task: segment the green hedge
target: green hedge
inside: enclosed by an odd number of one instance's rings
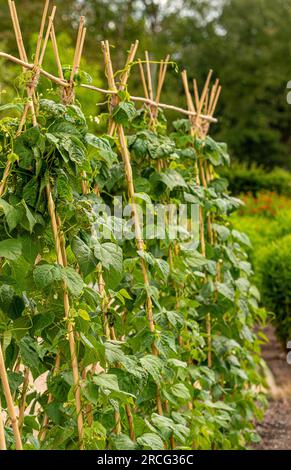
[[[291,173],[281,168],[276,168],[270,172],[268,172],[261,167],[253,165],[249,167],[246,165],[236,163],[230,167],[232,168],[227,167],[220,171],[220,175],[229,181],[229,189],[231,193],[236,195],[249,192],[255,195],[260,191],[266,190],[269,191],[273,191],[279,194],[283,194],[286,196],[291,196]]]
[[[259,215],[240,215],[236,213],[232,215],[231,220],[232,223],[235,228],[240,231],[247,234],[251,241],[252,247],[247,250],[251,253],[259,249],[263,246],[288,235],[291,234],[291,210],[287,209],[281,209],[274,218],[270,218]]]
[[[260,290],[262,299],[262,304],[269,310],[274,313],[274,322],[278,337],[282,340],[285,345],[288,340],[291,340],[291,212],[287,210],[281,210],[274,219],[270,219],[260,216],[232,216],[232,225],[238,230],[247,234],[251,241],[251,246],[247,248],[250,259],[254,267],[254,282]]]
[[[291,248],[291,234],[258,250],[255,263],[257,271],[257,276],[264,306],[274,313],[274,321],[276,328],[278,337],[282,340],[284,344],[291,339]]]

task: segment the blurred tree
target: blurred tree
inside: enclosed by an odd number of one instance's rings
[[[178,9],[163,20],[162,31],[166,42],[177,55],[178,63],[187,66],[191,75],[204,79],[208,68],[212,68],[221,79],[223,90],[219,112],[220,124],[214,128],[218,137],[228,142],[233,154],[240,160],[258,163],[267,167],[279,165],[290,167],[291,141],[290,131],[291,125],[291,112],[286,100],[286,84],[290,77],[291,38],[289,31],[291,20],[291,0],[229,0],[213,2],[189,0],[185,2],[184,14],[179,15]]]
[[[255,161],[265,166],[285,165],[290,168],[291,140],[290,132],[291,124],[291,112],[286,100],[286,84],[290,77],[290,67],[288,58],[291,54],[291,40],[289,32],[291,21],[291,0],[262,0],[254,2],[250,0],[228,0],[218,21],[215,25],[217,41],[212,41],[209,45],[209,61],[218,72],[222,79],[224,87],[223,92],[222,111],[223,119],[220,132],[222,139],[227,138],[234,153],[238,158],[250,162]]]
[[[291,38],[289,32],[291,21],[291,0],[70,0],[55,0],[58,10],[56,21],[57,34],[65,30],[67,36],[65,48],[74,44],[79,14],[85,14],[88,30],[84,55],[86,59],[81,66],[106,85],[104,74],[99,72],[103,67],[99,43],[103,38],[110,41],[115,70],[122,68],[130,43],[138,37],[140,44],[138,56],[142,58],[144,49],[150,50],[152,59],[160,60],[168,51],[181,68],[186,67],[191,78],[195,76],[202,83],[210,67],[214,69],[215,75],[220,76],[223,87],[223,92],[218,110],[220,123],[213,128],[217,137],[227,141],[233,154],[240,160],[258,163],[268,167],[279,165],[290,168],[291,139],[290,135],[291,115],[286,99],[286,84],[290,77],[289,58],[291,54]],[[22,0],[16,2],[19,12],[25,40],[38,29],[44,0]],[[9,52],[17,53],[6,0],[0,0],[0,24],[2,48]],[[186,105],[181,81],[174,68],[170,68],[162,98],[174,104]],[[142,93],[139,77],[137,73],[132,75],[130,85],[133,94]],[[11,82],[11,66],[0,71],[0,84]],[[96,111],[91,95],[86,106],[90,115]]]

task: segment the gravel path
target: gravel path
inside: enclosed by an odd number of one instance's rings
[[[255,448],[261,450],[291,450],[291,365],[288,365],[286,357],[287,353],[282,347],[276,338],[272,327],[268,327],[265,332],[269,338],[270,342],[263,347],[263,356],[273,375],[275,384],[273,396],[271,400],[263,422],[257,425],[258,432],[262,440]]]

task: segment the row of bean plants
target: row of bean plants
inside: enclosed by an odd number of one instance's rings
[[[264,320],[264,311],[258,307],[259,293],[250,281],[252,269],[244,249],[249,242],[245,235],[232,229],[228,216],[240,206],[240,201],[228,193],[226,180],[219,177],[219,168],[230,164],[226,146],[207,136],[203,138],[192,134],[189,119],[180,119],[168,125],[164,113],[159,109],[153,123],[151,111],[147,106],[137,110],[126,93],[119,93],[119,101],[102,120],[107,119],[126,134],[125,144],[131,161],[131,173],[127,172],[118,133],[92,134],[80,105],[66,105],[43,95],[37,105],[37,126],[28,118],[21,134],[17,133],[20,118],[7,115],[0,120],[0,173],[2,178],[8,160],[11,164],[8,178],[0,200],[0,336],[12,397],[19,410],[18,425],[23,446],[30,449],[215,449],[241,449],[258,440],[252,425],[255,418],[261,418],[264,399],[261,389],[260,341],[254,332],[254,324]],[[198,209],[195,223],[178,226],[176,239],[170,236],[172,225],[167,223],[164,237],[153,237],[154,226],[141,227],[141,239],[137,241],[130,210],[125,215],[118,211],[122,205],[138,203],[139,215],[157,215],[157,205],[184,206]],[[14,448],[14,438],[5,395],[1,387],[1,404],[7,447]],[[197,162],[211,169],[211,177],[204,186],[197,179]],[[23,104],[19,101],[11,107],[22,112]],[[112,210],[110,214],[100,210],[104,204]],[[44,382],[46,387],[38,388],[37,382]]]

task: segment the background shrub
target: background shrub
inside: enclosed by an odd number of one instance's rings
[[[232,215],[232,223],[237,230],[247,234],[251,242],[251,246],[247,247],[248,254],[249,254],[253,263],[256,264],[256,259],[259,251],[264,247],[274,241],[291,234],[291,200],[272,193],[272,202],[266,207],[266,197],[261,198],[248,195],[240,196],[245,202],[245,206],[241,208],[238,212]]]
[[[251,261],[254,267],[254,282],[261,292],[262,304],[269,310],[274,313],[274,322],[279,339],[285,344],[291,337],[291,216],[290,199],[278,194],[263,192],[256,196],[249,194],[241,196],[245,203],[238,213],[232,216],[232,223],[235,229],[247,234],[251,242],[250,246],[246,247]]]
[[[270,191],[287,196],[291,196],[291,173],[281,168],[276,168],[268,173],[264,168],[254,165],[249,166],[236,163],[230,168],[228,167],[221,170],[220,175],[229,181],[229,189],[231,193],[237,195],[241,193],[249,193],[256,195],[261,191]]]
[[[278,337],[285,343],[291,339],[291,252],[290,248],[291,244],[291,235],[288,235],[268,245],[261,248],[257,253],[255,263],[257,272],[256,277],[259,284],[263,303],[265,307],[274,313],[274,321]]]

